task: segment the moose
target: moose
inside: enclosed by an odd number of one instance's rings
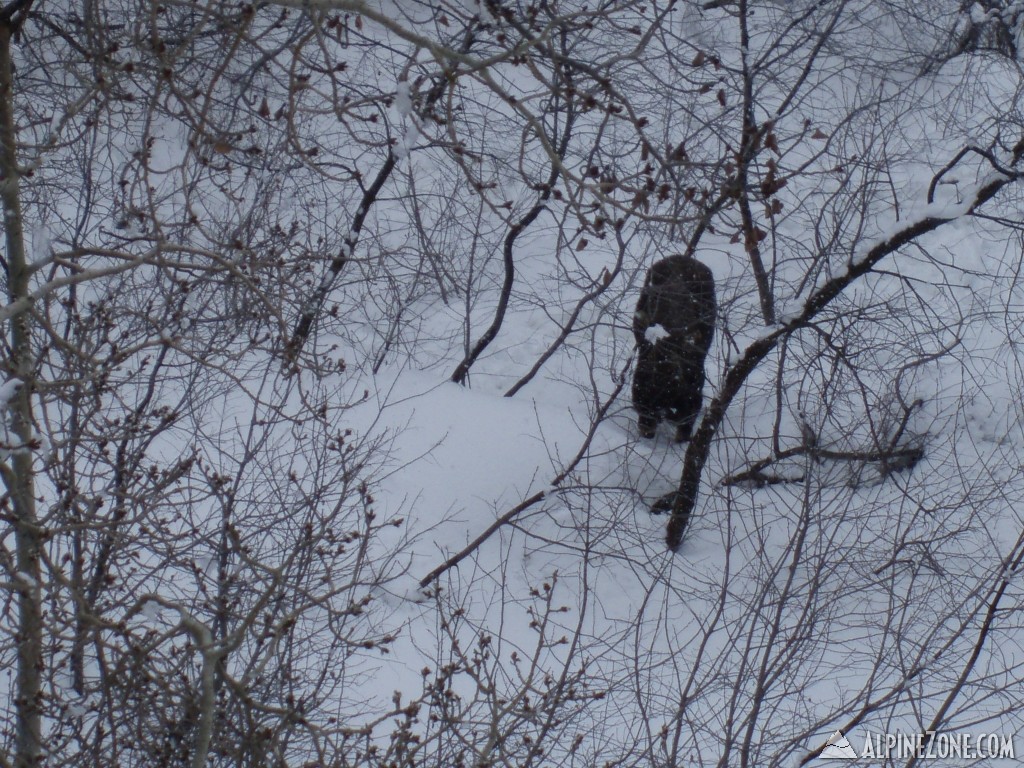
[[[705,359],[713,338],[716,314],[714,277],[706,265],[687,255],[673,255],[655,262],[648,271],[633,319],[633,330],[638,350],[637,363],[632,385],[633,404],[638,414],[639,434],[645,438],[653,438],[661,421],[667,421],[676,427],[675,439],[676,443],[688,440],[702,403]]]

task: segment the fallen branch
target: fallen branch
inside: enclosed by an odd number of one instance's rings
[[[777,463],[788,459],[805,456],[817,462],[830,461],[878,463],[880,473],[884,477],[892,473],[911,469],[923,458],[924,450],[922,446],[911,446],[895,449],[856,451],[837,451],[812,447],[802,446],[782,451],[775,455],[759,460],[745,470],[727,476],[719,482],[724,486],[733,486],[751,482],[757,486],[804,481],[804,475],[791,477],[765,473],[766,469]]]

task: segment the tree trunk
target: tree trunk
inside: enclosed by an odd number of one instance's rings
[[[17,727],[15,766],[21,768],[39,766],[41,759],[40,683],[42,672],[42,628],[40,582],[40,534],[36,514],[32,447],[37,441],[33,424],[31,397],[34,369],[29,312],[22,312],[11,318],[9,327],[10,359],[8,363],[9,375],[20,379],[22,385],[8,404],[10,429],[7,440],[16,445],[2,471],[13,509],[17,570],[12,579],[18,592],[19,629],[17,638],[18,658],[15,700]],[[12,36],[17,26],[7,9],[0,18],[0,204],[3,208],[7,266],[8,300],[13,303],[28,296],[29,290],[19,187],[13,102],[14,93],[11,54]]]

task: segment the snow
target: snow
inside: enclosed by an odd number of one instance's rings
[[[652,443],[637,440],[634,416],[625,398],[599,428],[572,490],[557,490],[491,537],[473,555],[440,576],[441,604],[463,612],[454,632],[466,645],[487,632],[504,648],[532,649],[535,638],[516,612],[531,590],[558,572],[556,590],[570,608],[558,630],[586,638],[593,676],[606,681],[647,668],[632,680],[649,701],[664,703],[657,715],[621,689],[590,709],[586,723],[601,722],[603,735],[620,745],[671,720],[678,691],[689,681],[700,693],[690,705],[713,722],[722,700],[713,687],[725,668],[770,654],[771,606],[778,605],[788,642],[806,643],[808,664],[787,669],[798,704],[826,721],[898,684],[900,669],[877,666],[877,657],[900,649],[904,638],[947,631],[943,605],[963,605],[969,582],[984,581],[993,566],[989,525],[1016,525],[1014,510],[978,491],[993,473],[1014,486],[1021,426],[1015,356],[1006,351],[1007,333],[985,309],[989,291],[1000,294],[994,305],[1008,306],[1008,274],[991,272],[996,238],[969,216],[973,192],[997,176],[967,161],[956,187],[941,187],[935,203],[926,202],[927,182],[937,166],[930,160],[895,169],[899,212],[870,210],[863,234],[797,295],[781,294],[775,326],[737,320],[756,302],[738,254],[723,238],[698,255],[714,267],[721,302],[728,297],[729,336],[716,336],[705,395],[714,396],[725,361],[800,318],[806,296],[912,223],[938,217],[951,223],[924,242],[930,256],[895,254],[881,266],[888,272],[853,287],[835,322],[872,295],[879,306],[877,342],[847,347],[858,361],[862,402],[833,396],[840,379],[795,378],[775,400],[772,357],[751,379],[728,415],[709,462],[699,509],[679,555],[666,554],[662,542],[664,520],[648,516],[647,504],[676,487],[683,451],[661,435]],[[545,347],[543,336],[566,315],[525,307],[508,317],[497,346],[474,368],[471,392],[443,382],[457,354],[440,364],[424,353],[420,370],[386,367],[368,387],[389,394],[352,418],[402,436],[380,497],[392,513],[403,512],[412,546],[405,556],[408,569],[382,599],[409,624],[394,655],[404,661],[380,668],[371,689],[415,692],[420,668],[453,642],[417,580],[463,548],[514,504],[547,487],[583,442],[595,398],[607,391],[631,341],[627,324],[595,334],[594,343],[565,348],[526,391],[529,401],[499,396]],[[720,486],[723,475],[770,452],[773,432],[788,446],[799,444],[805,421],[823,448],[839,453],[870,444],[882,421],[903,418],[898,402],[922,402],[910,412],[909,429],[925,443],[924,459],[911,471],[884,476],[877,468],[799,457],[778,469],[807,481],[758,488]],[[569,290],[546,279],[543,238],[526,246],[516,266],[519,290],[550,291],[544,300],[565,307]],[[819,358],[827,342],[809,333],[789,340],[790,371]],[[889,721],[862,723],[845,736],[859,747],[868,731],[912,722],[888,709]],[[800,743],[805,750],[819,749],[838,724],[837,718]],[[898,631],[885,629],[890,600],[908,607]],[[939,318],[958,311],[965,322],[955,329],[930,326],[929,307]],[[943,673],[936,669],[918,691],[927,699],[945,688]],[[429,336],[443,338],[447,316],[441,312],[423,320]],[[715,755],[717,733],[692,733],[690,743]],[[806,244],[808,223],[785,221],[782,233]],[[929,362],[926,355],[949,344],[955,334],[963,341],[956,353]],[[628,318],[636,289],[622,295],[613,310]],[[900,298],[903,284],[920,284],[920,304]],[[770,728],[785,728],[793,716],[783,709],[773,712]],[[924,350],[905,342],[908,324],[921,331]],[[799,615],[812,610],[812,624],[802,636]],[[543,654],[545,669],[557,670],[560,656]],[[467,698],[475,693],[470,680],[454,684]],[[666,335],[657,326],[646,336],[653,344]],[[728,683],[743,688],[750,682],[737,674]],[[891,377],[904,365],[910,366],[896,385]],[[944,265],[940,247],[956,252]],[[802,531],[808,550],[794,550]],[[476,329],[490,317],[483,307]],[[801,752],[782,764],[799,764]]]
[[[17,378],[10,378],[0,386],[0,407],[6,407],[17,393],[19,389],[23,386],[23,382]]]
[[[969,16],[972,23],[976,25],[983,25],[996,15],[997,11],[994,9],[985,10],[980,3],[974,2],[969,9]]]
[[[396,157],[400,160],[405,159],[415,145],[420,133],[415,117],[411,90],[408,81],[403,80],[397,83],[395,95],[392,106],[400,125],[404,124],[401,136],[394,149]]]
[[[645,333],[645,339],[650,343],[655,344],[660,340],[671,335],[664,327],[659,324],[655,324],[648,328]]]
[[[410,120],[407,125],[401,139],[396,146],[394,151],[396,156],[399,160],[406,158],[416,143],[420,135],[419,129],[415,122]]]
[[[413,111],[413,104],[411,96],[410,87],[408,81],[401,81],[397,84],[393,107],[400,119],[404,119],[411,118]]]
[[[51,244],[52,238],[48,226],[44,221],[40,221],[32,228],[32,260],[37,264],[43,264],[47,262],[51,255]]]
[[[406,371],[397,376],[389,369],[376,378],[373,389],[382,397],[353,408],[351,416],[353,426],[374,424],[374,429],[402,434],[392,460],[396,468],[390,472],[382,502],[393,515],[406,508],[415,510],[408,523],[412,533],[446,521],[446,536],[437,540],[438,551],[423,555],[423,566],[466,544],[489,520],[528,495],[544,488],[558,472],[567,452],[583,439],[570,411],[525,400],[499,398],[474,392],[449,382],[439,383],[433,378]]]
[[[117,299],[115,322],[70,351],[67,360],[92,364],[141,325],[139,347],[96,385],[73,366],[42,370],[38,412],[40,485],[48,525],[65,525],[97,550],[108,540],[123,548],[111,600],[147,595],[127,625],[103,638],[113,654],[123,635],[154,652],[139,665],[179,658],[186,690],[200,655],[176,628],[185,616],[198,627],[212,615],[225,536],[240,615],[259,625],[226,653],[225,668],[249,684],[288,662],[294,687],[340,675],[327,706],[351,729],[375,723],[377,744],[389,745],[391,699],[426,702],[410,727],[434,764],[455,763],[428,750],[447,739],[483,763],[485,748],[516,750],[528,736],[560,750],[537,765],[733,765],[797,766],[828,739],[834,756],[886,729],[921,732],[952,691],[960,697],[939,725],[1024,731],[1020,706],[1021,586],[1012,578],[994,632],[973,670],[966,670],[992,591],[1020,551],[1024,396],[1019,238],[997,218],[1019,219],[1019,191],[993,201],[993,220],[969,215],[978,189],[1001,176],[983,158],[968,154],[928,203],[931,178],[964,143],[994,144],[1019,96],[1016,68],[986,56],[948,61],[929,77],[906,72],[895,50],[867,63],[826,47],[794,109],[779,118],[780,164],[801,170],[780,193],[763,254],[771,265],[777,323],[765,325],[733,208],[720,211],[726,225],[702,238],[696,255],[714,270],[720,321],[707,366],[705,405],[722,393],[725,372],[756,342],[779,341],[745,381],[716,433],[689,528],[677,554],[664,547],[665,519],[649,514],[652,502],[677,488],[686,451],[665,429],[642,441],[628,396],[634,341],[629,320],[649,263],[683,247],[695,209],[629,218],[619,232],[581,247],[572,210],[553,201],[515,243],[516,279],[502,328],[460,387],[450,374],[495,317],[508,224],[534,203],[551,159],[533,139],[509,141],[509,106],[472,77],[459,82],[449,125],[418,123],[408,72],[373,75],[387,55],[350,74],[369,93],[394,94],[387,131],[351,121],[356,139],[296,110],[288,141],[317,136],[336,156],[322,176],[290,168],[278,192],[255,205],[283,227],[299,220],[301,234],[266,249],[299,274],[259,274],[274,341],[250,342],[245,292],[222,308],[218,271],[180,270],[196,281],[187,300],[156,268],[81,287]],[[649,85],[652,130],[686,143],[701,171],[718,168],[733,130],[714,98],[660,91],[654,75],[624,56],[614,77]],[[722,82],[734,74],[737,57],[787,56],[760,18],[787,18],[787,4],[759,5],[749,48],[738,49],[725,17],[686,4],[667,26],[676,44],[723,52]],[[793,329],[811,295],[908,227],[933,218],[946,222],[851,285],[805,329]],[[201,217],[244,233],[251,190],[232,170],[196,182]],[[628,167],[636,126],[600,110],[580,115],[579,137],[608,137],[616,162]],[[301,310],[314,310],[319,322],[295,371],[282,372],[278,347]],[[381,146],[394,137],[401,171],[369,209],[358,207]],[[188,137],[160,128],[153,166],[173,168],[188,151]],[[540,109],[551,93],[509,65],[503,87]],[[129,493],[115,486],[112,453],[139,447],[143,457]],[[33,258],[41,264],[68,235],[53,222],[31,230]],[[895,467],[870,456],[898,436],[898,447],[921,451],[914,466]],[[153,179],[161,215],[186,207],[170,179]],[[899,36],[866,2],[852,16],[872,34]],[[87,718],[93,703],[55,674],[72,717]],[[182,320],[151,319],[146,299],[181,300]],[[48,475],[81,461],[73,504]],[[193,454],[200,468],[164,489],[167,469]],[[573,144],[564,161],[572,174],[601,153]],[[450,132],[467,138],[473,162],[450,163]],[[65,434],[65,425],[89,408],[97,433]],[[777,453],[762,482],[727,482]],[[783,97],[767,84],[755,109],[771,114]],[[89,527],[68,523],[74,503],[97,514]],[[156,354],[167,354],[173,375],[149,377]],[[537,363],[538,373],[513,397],[503,396]],[[0,403],[9,404],[22,381],[0,384]],[[288,96],[322,105],[313,84]],[[275,592],[284,574],[302,581],[302,589]],[[1,424],[5,460],[14,447],[7,420]],[[499,28],[484,3],[462,4]],[[386,654],[362,639],[393,635]],[[360,242],[352,242],[351,220],[366,214]],[[424,589],[420,579],[464,553]],[[159,405],[180,419],[159,429]],[[654,325],[645,338],[655,344],[669,333]],[[225,315],[231,329],[204,336]],[[804,120],[829,136],[811,140]],[[418,198],[400,184],[416,179]],[[437,678],[443,694],[423,692]]]
[[[161,605],[155,601],[151,600],[147,600],[143,604],[140,612],[142,616],[154,622],[162,623],[164,615],[166,609]]]

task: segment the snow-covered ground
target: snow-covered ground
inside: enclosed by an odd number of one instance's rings
[[[965,50],[941,60],[962,25],[1024,19],[1019,5],[946,9],[923,21],[912,4],[760,2],[741,25],[732,3],[612,4],[595,14],[581,6],[512,55],[503,46],[522,31],[490,5],[461,1],[440,6],[339,4],[350,15],[318,17],[293,38],[258,13],[239,56],[212,74],[188,56],[176,77],[213,78],[211,102],[194,125],[173,111],[125,112],[94,131],[96,167],[72,185],[62,177],[74,163],[41,165],[27,205],[40,302],[40,339],[38,485],[50,559],[41,571],[53,624],[52,715],[100,742],[115,694],[102,661],[130,659],[142,732],[172,732],[201,694],[253,717],[252,733],[300,725],[294,744],[325,764],[374,764],[374,747],[397,765],[796,766],[815,763],[826,741],[860,765],[912,765],[920,758],[886,736],[933,733],[932,751],[996,733],[1024,755],[1024,619],[1019,571],[1024,558],[1024,283],[1021,279],[1020,64],[1004,52]],[[654,440],[640,439],[629,392],[636,351],[631,318],[647,268],[690,244],[714,274],[719,317],[707,368],[705,423],[714,429],[693,514],[677,552],[651,505],[677,489],[691,449],[663,426]],[[515,270],[500,328],[459,385],[451,379],[502,307],[507,253]],[[13,410],[21,381],[0,383],[0,404]],[[467,14],[479,14],[469,36],[448,39]],[[963,764],[1014,765],[976,750]],[[8,577],[29,591],[36,577],[14,570]],[[59,275],[86,275],[70,296]],[[566,51],[544,58],[564,26]]]

